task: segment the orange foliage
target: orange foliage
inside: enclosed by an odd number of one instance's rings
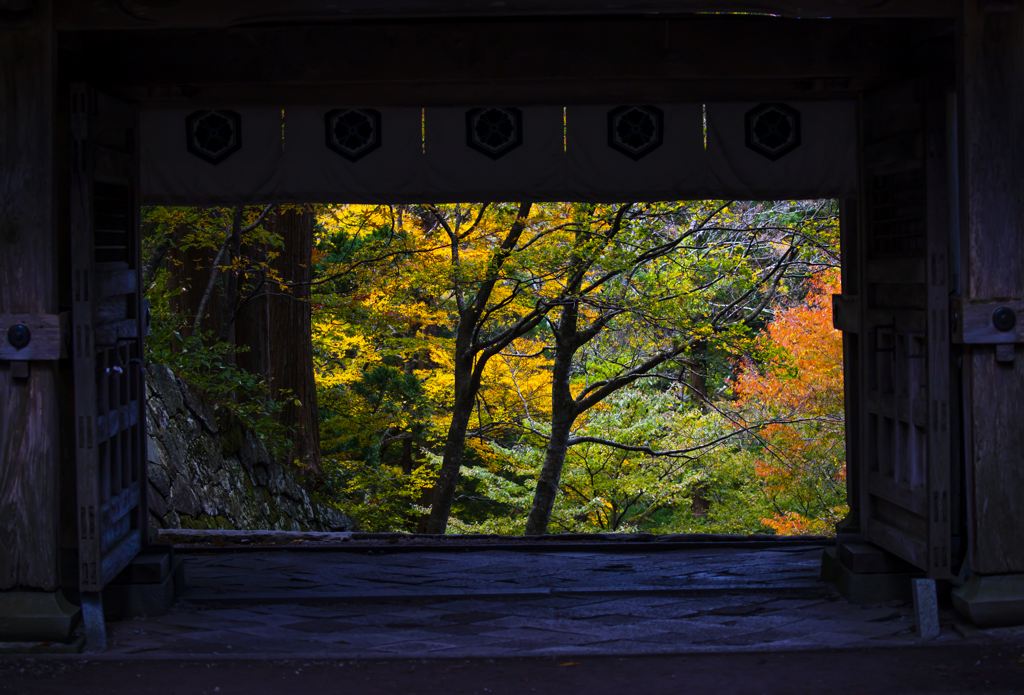
[[[755,464],[755,473],[775,512],[773,517],[761,521],[779,534],[831,533],[831,527],[845,511],[845,454],[843,412],[842,333],[832,327],[831,293],[839,291],[839,272],[827,271],[813,279],[810,292],[803,304],[780,312],[767,328],[763,346],[772,357],[758,370],[749,364],[738,377],[736,386],[740,404],[751,424],[761,423],[758,432],[763,448]]]
[[[842,362],[842,333],[832,327],[831,293],[839,293],[839,273],[834,271],[827,271],[814,278],[811,291],[804,304],[780,312],[767,328],[767,340],[782,357],[769,364],[764,375],[748,369],[741,374],[737,386],[744,400],[751,403],[758,401],[772,403],[773,409],[795,413],[812,413],[831,414],[842,410],[843,391]]]

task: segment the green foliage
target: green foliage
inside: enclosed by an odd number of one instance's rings
[[[266,381],[237,367],[233,358],[235,354],[247,350],[227,342],[214,340],[213,330],[191,331],[190,317],[179,316],[171,310],[170,300],[182,291],[168,289],[169,272],[163,267],[156,274],[146,292],[151,308],[150,335],[145,342],[146,362],[150,364],[165,364],[180,378],[195,388],[207,400],[212,403],[219,419],[226,423],[236,421],[255,433],[275,456],[281,456],[287,451],[290,432],[276,418],[284,403],[271,399]],[[156,245],[152,242],[177,225],[200,224],[205,218],[201,211],[189,208],[156,208],[143,208],[145,228],[151,233],[145,251],[152,254]],[[197,240],[201,235],[199,231],[186,236]]]
[[[550,533],[607,532],[644,532],[773,533],[761,520],[772,512],[759,488],[749,438],[729,436],[736,426],[720,413],[704,414],[688,405],[677,388],[662,392],[649,388],[630,388],[615,393],[575,436],[608,439],[632,447],[657,447],[658,451],[688,451],[670,456],[649,456],[592,442],[574,445],[565,460],[560,489],[549,529]],[[467,468],[465,478],[476,483],[477,493],[499,505],[503,513],[478,522],[456,522],[453,529],[465,533],[522,534],[544,453],[543,448],[526,444],[506,449],[493,448],[498,453],[493,465]],[[694,497],[706,498],[710,509],[695,513]]]
[[[574,355],[572,393],[617,377],[659,350],[687,348],[680,358],[664,363],[654,379],[635,383],[605,400],[576,421],[551,524],[551,531],[670,531],[773,532],[781,498],[759,473],[764,440],[733,410],[739,363],[781,363],[786,348],[758,338],[777,312],[804,301],[810,276],[837,263],[837,215],[834,202],[734,203],[708,202],[616,206],[552,204],[533,207],[527,247],[506,259],[498,280],[498,309],[480,335],[495,335],[532,307],[564,296],[573,269],[586,268],[579,297],[582,326],[611,310],[608,326]],[[423,503],[431,472],[424,461],[436,464],[450,420],[452,336],[457,318],[453,304],[461,287],[470,302],[501,233],[514,219],[516,205],[496,205],[486,218],[478,206],[333,207],[322,216],[318,272],[324,279],[315,320],[324,450],[333,457],[334,487],[351,513],[373,528],[408,528]],[[522,533],[550,426],[551,334],[544,323],[488,364],[465,451],[463,474],[454,501],[450,531]],[[416,462],[404,461],[406,470],[425,472],[403,475],[390,451],[400,437],[414,442]],[[700,373],[709,403],[681,384]],[[460,242],[450,247],[437,224],[444,215]],[[483,219],[478,237],[462,234]]]
[[[418,516],[428,511],[421,504],[424,492],[432,487],[440,461],[430,460],[423,462],[407,476],[399,466],[373,461],[343,458],[325,453],[322,463],[326,478],[321,493],[329,496],[330,501],[351,517],[359,528],[383,532],[415,530]]]
[[[498,269],[494,252],[517,215],[518,205],[344,206],[321,208],[314,252],[313,341],[325,481],[318,492],[369,530],[414,530],[427,506],[451,420],[458,302],[471,303],[485,280],[499,270],[479,338],[495,337],[540,305],[555,322],[571,299],[578,306],[582,327],[606,315],[608,325],[574,355],[570,379],[574,397],[598,382],[615,379],[659,352],[680,352],[643,379],[630,383],[576,419],[550,531],[612,531],[770,533],[825,528],[834,521],[841,460],[841,398],[836,406],[834,374],[814,416],[827,425],[818,448],[811,424],[779,429],[775,420],[798,418],[804,405],[777,399],[744,400],[738,384],[751,365],[781,384],[802,378],[790,345],[771,339],[771,325],[814,295],[812,276],[838,264],[838,227],[835,201],[701,202],[622,205],[535,204],[522,242]],[[471,423],[449,531],[523,533],[550,429],[553,332],[543,322],[488,361]],[[158,273],[148,294],[153,304],[152,338],[147,342],[148,360],[166,363],[226,413],[259,433],[272,448],[284,449],[288,435],[274,420],[283,404],[270,400],[266,383],[233,366],[234,347],[170,311],[166,273]],[[224,248],[230,213],[217,209],[150,208],[143,212],[148,254],[171,238],[180,250]],[[244,242],[267,250],[262,260],[233,260],[241,293],[275,280],[268,262],[281,242],[257,225]],[[442,218],[450,225],[455,240],[439,225]],[[260,212],[245,209],[247,225]],[[582,278],[572,286],[572,274],[582,268]]]

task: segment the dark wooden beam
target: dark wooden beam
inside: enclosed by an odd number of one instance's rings
[[[694,18],[648,18],[364,23],[208,30],[155,30],[148,32],[84,32],[66,35],[66,44],[76,52],[71,62],[104,91],[142,101],[275,104],[346,102],[383,105],[450,105],[466,103],[572,103],[830,97],[850,95],[877,83],[922,70],[920,47],[953,34],[950,20],[792,20],[758,17],[702,17]],[[952,67],[951,37],[947,46]]]
[[[272,83],[262,84],[211,85],[162,88],[108,86],[104,90],[115,97],[138,102],[144,108],[188,108],[212,105],[243,107],[272,107],[310,105],[414,106],[420,107],[469,106],[493,104],[536,105],[571,105],[603,103],[704,103],[721,101],[814,100],[854,98],[862,90],[877,86],[875,80],[845,80],[838,89],[829,81],[752,80],[635,80],[626,82],[598,80],[551,81],[542,83],[490,81],[470,82],[440,81],[435,83],[411,82],[381,82],[366,84],[339,83],[298,85]]]
[[[30,14],[16,25],[0,26],[0,314],[33,314],[52,315],[58,312],[56,271],[57,265],[54,180],[54,98],[55,54],[49,1],[36,1]],[[56,361],[15,362],[0,358],[0,590],[24,589],[53,591],[59,588],[57,549],[59,449],[60,435],[58,370]],[[0,340],[7,341],[8,325],[1,325]]]
[[[961,184],[962,293],[964,302],[997,302],[1015,308],[1024,297],[1024,197],[1020,196],[1024,173],[1024,132],[1021,128],[1024,103],[1024,6],[1008,12],[983,12],[987,4],[979,0],[967,0],[963,22],[961,83],[958,92],[961,99]],[[1000,360],[996,345],[972,346],[965,356],[968,474],[971,517],[971,570],[981,574],[1024,573],[1024,464],[1024,345],[1017,344]]]
[[[165,28],[223,28],[250,25],[332,22],[349,20],[476,17],[499,18],[522,16],[579,16],[663,13],[752,13],[811,18],[818,17],[873,18],[888,17],[954,17],[959,6],[956,0],[730,0],[507,0],[490,2],[486,0],[348,0],[339,3],[321,0],[57,0],[57,27],[62,30],[142,29]]]

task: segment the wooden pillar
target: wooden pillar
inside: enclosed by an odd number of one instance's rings
[[[38,0],[23,10],[6,12],[0,19],[0,325],[0,344],[8,348],[8,331],[14,315],[52,316],[58,314],[54,158],[55,39],[50,1]],[[60,424],[58,363],[54,361],[0,359],[0,639],[61,639],[73,627],[65,609],[71,609],[59,595],[58,549]]]
[[[861,480],[865,463],[861,448],[861,421],[860,402],[861,390],[859,326],[844,325],[843,331],[844,418],[845,426],[847,502],[849,506],[849,513],[837,526],[837,533],[860,534],[860,495]],[[841,288],[843,297],[858,298],[861,293],[861,269],[860,244],[862,235],[858,213],[858,199],[853,198],[840,201]]]
[[[1024,3],[965,0],[959,35],[959,64],[961,263],[962,309],[957,317],[964,333],[980,311],[990,339],[964,340],[964,391],[970,581],[955,594],[957,607],[979,625],[1024,624],[1024,346],[1021,341],[1024,312],[1024,81]],[[1017,327],[996,332],[994,312],[1003,307],[1015,310]]]

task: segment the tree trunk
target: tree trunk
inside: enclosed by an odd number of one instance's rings
[[[444,449],[441,469],[435,487],[427,533],[444,534],[445,532],[459,476],[468,425],[471,418],[484,367],[490,356],[475,344],[476,334],[485,315],[485,310],[504,263],[515,248],[525,228],[532,204],[521,202],[518,216],[488,265],[488,273],[467,307],[463,302],[463,289],[457,286],[456,291],[460,304],[460,320],[456,331],[454,376],[455,388],[452,420]],[[515,331],[506,334],[501,345],[492,345],[489,349],[501,349],[536,326],[540,319],[536,317],[526,321],[520,320]],[[451,236],[453,243],[453,269],[458,271],[459,261],[455,236]]]
[[[180,332],[183,338],[191,336],[193,323],[209,281],[213,261],[218,249],[192,247],[182,250],[171,250],[168,255],[173,262],[169,264],[170,275],[168,285],[168,290],[182,289],[180,293],[172,295],[169,300],[169,309],[185,320]],[[200,323],[200,330],[211,330],[218,335],[222,320],[221,293],[214,291],[210,297],[204,309],[206,315]]]
[[[294,429],[293,448],[289,456],[290,461],[298,460],[305,476],[318,476],[321,472],[317,400],[311,340],[310,282],[311,278],[314,216],[312,211],[290,208],[271,217],[272,228],[285,242],[272,264],[284,283],[294,283],[285,290],[275,287],[269,299],[270,328],[269,332],[271,396],[276,399],[282,397],[285,404],[280,416],[280,421]]]
[[[559,489],[560,478],[568,450],[568,442],[573,424],[576,418],[575,412],[570,408],[552,416],[552,428],[546,449],[544,463],[538,481],[530,514],[525,529],[525,535],[542,535],[547,533],[547,529]]]
[[[455,370],[455,391],[452,418],[443,453],[442,465],[435,485],[430,515],[425,532],[432,534],[445,534],[459,477],[464,450],[468,425],[472,416],[477,389],[472,387],[473,373],[473,362],[471,357],[467,359],[457,360]]]
[[[572,396],[570,379],[573,358],[579,346],[577,338],[578,316],[578,306],[570,305],[564,309],[555,332],[556,348],[552,376],[552,428],[547,445],[541,473],[538,479],[533,502],[525,530],[525,535],[542,535],[546,533],[559,487],[559,481],[568,449],[568,442],[572,426],[577,416],[576,404]]]

